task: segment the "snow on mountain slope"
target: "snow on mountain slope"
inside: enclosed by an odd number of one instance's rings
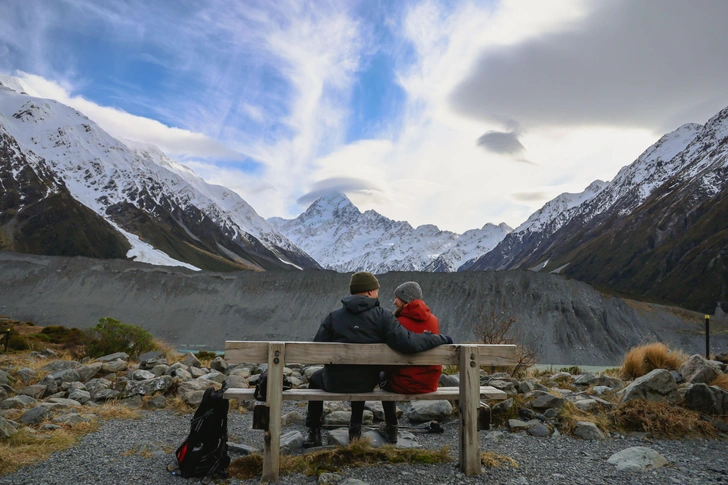
[[[315,200],[306,211],[293,220],[270,218],[269,222],[276,227],[292,241],[307,252],[326,268],[342,272],[367,271],[382,273],[389,271],[455,271],[461,262],[476,257],[494,246],[511,229],[506,225],[495,226],[489,223],[481,229],[470,231],[462,236],[449,231],[442,231],[433,225],[424,225],[414,228],[408,223],[389,219],[372,210],[361,213],[346,196],[339,193],[333,193]]]
[[[0,123],[22,146],[43,158],[66,185],[74,198],[111,222],[110,210],[123,211],[129,202],[138,209],[156,216],[170,218],[188,233],[191,241],[199,241],[206,257],[218,258],[215,253],[246,265],[265,265],[318,267],[317,263],[268,225],[243,199],[227,189],[207,184],[189,170],[172,161],[155,148],[135,146],[135,150],[112,137],[81,113],[56,101],[31,97],[3,86],[0,92]],[[208,228],[209,241],[201,241],[200,228],[191,231],[190,218]],[[134,254],[141,256],[151,254],[148,248],[139,247],[139,241],[132,237],[129,242],[139,248]],[[212,226],[200,219],[201,214],[210,218]],[[148,261],[155,264],[154,257]]]

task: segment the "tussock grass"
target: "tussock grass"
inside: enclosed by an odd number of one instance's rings
[[[486,468],[507,467],[517,468],[520,466],[517,461],[507,456],[501,455],[491,452],[481,452],[480,457],[481,462]]]
[[[30,465],[46,459],[54,452],[66,449],[72,446],[82,437],[98,428],[98,420],[91,423],[81,423],[73,427],[64,427],[51,431],[42,431],[35,434],[22,430],[10,438],[0,442],[0,476],[9,474],[24,466]],[[45,439],[41,436],[50,436]]]
[[[452,461],[449,451],[449,447],[444,447],[439,450],[411,449],[397,449],[392,446],[384,446],[380,448],[373,448],[367,440],[358,440],[351,444],[331,450],[326,450],[294,456],[281,456],[280,469],[280,474],[301,473],[310,476],[317,476],[323,473],[337,471],[343,468],[356,467],[386,463],[399,463],[422,464],[444,463]],[[263,462],[261,454],[253,454],[233,460],[227,470],[231,477],[242,479],[249,479],[261,474]]]
[[[723,389],[728,390],[728,374],[722,374],[717,377],[710,385],[713,386],[721,387]]]
[[[179,396],[169,397],[168,396],[166,409],[171,410],[177,414],[177,415],[181,415],[193,413],[196,411],[196,406],[192,406],[188,404]]]
[[[648,432],[657,438],[677,439],[682,438],[712,438],[716,437],[716,431],[712,424],[701,419],[699,412],[671,405],[665,402],[652,402],[644,400],[633,400],[622,405],[612,413],[612,418],[617,428],[624,431],[631,431]]]
[[[653,370],[657,369],[678,370],[681,365],[687,360],[688,356],[682,350],[675,350],[663,343],[658,342],[631,348],[625,356],[621,370],[624,377],[634,379],[645,375]]]

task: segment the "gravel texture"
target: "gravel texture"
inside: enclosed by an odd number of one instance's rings
[[[344,470],[338,473],[344,479],[351,477],[373,485],[391,485],[394,479],[398,485],[457,484],[595,484],[639,485],[656,484],[728,484],[728,441],[722,440],[649,440],[642,436],[629,436],[598,442],[568,438],[536,438],[523,433],[510,433],[502,429],[481,433],[481,449],[514,458],[520,466],[486,469],[481,476],[465,477],[457,469],[457,421],[444,424],[445,434],[418,434],[417,439],[424,447],[434,449],[450,445],[453,463],[438,465],[382,465]],[[141,411],[142,417],[137,420],[114,420],[103,422],[99,430],[86,436],[73,448],[53,454],[48,460],[22,469],[11,475],[0,477],[0,484],[138,484],[165,484],[200,483],[195,479],[185,480],[168,472],[165,467],[173,460],[172,454],[189,430],[190,415],[179,415],[164,411]],[[614,453],[633,446],[647,446],[662,454],[671,464],[660,469],[646,472],[619,472],[606,460]],[[251,430],[252,413],[243,414],[232,410],[229,419],[230,442],[262,447],[262,431]],[[314,484],[316,479],[301,475],[281,476],[281,484]],[[242,484],[259,484],[259,477],[250,481],[229,480],[218,483]],[[284,412],[296,409],[305,412],[297,403],[286,403]],[[142,444],[152,453],[139,454],[134,451]],[[304,426],[287,426],[284,431],[295,429],[305,432]]]

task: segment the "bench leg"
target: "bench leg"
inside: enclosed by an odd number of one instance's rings
[[[478,431],[478,409],[480,401],[479,391],[480,381],[478,359],[478,351],[476,346],[460,345],[460,388],[459,411],[460,416],[459,427],[459,464],[462,471],[466,476],[481,474],[480,451],[480,439]]]
[[[282,393],[283,371],[285,359],[285,344],[281,342],[271,342],[269,346],[268,365],[268,384],[266,405],[269,409],[269,426],[264,435],[264,447],[263,462],[262,483],[277,483],[279,478],[280,448],[282,406]]]

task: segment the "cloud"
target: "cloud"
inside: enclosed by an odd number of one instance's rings
[[[476,144],[494,153],[511,155],[520,153],[526,149],[519,140],[519,134],[516,132],[502,132],[491,130],[479,137]]]
[[[450,95],[450,102],[460,112],[479,120],[517,119],[530,129],[535,126],[592,124],[647,128],[661,132],[690,120],[702,122],[728,104],[728,93],[725,89],[725,80],[728,76],[728,30],[724,27],[728,12],[728,2],[721,0],[707,0],[695,3],[678,0],[663,0],[658,4],[646,1],[615,0],[586,3],[589,12],[584,20],[526,41],[484,49],[469,73]]]
[[[381,193],[382,191],[376,184],[364,179],[349,177],[335,177],[319,181],[313,184],[311,191],[298,198],[297,202],[303,205],[307,205],[319,198],[325,195],[338,192],[339,193],[347,194],[353,192],[364,192],[371,196],[374,193]]]
[[[512,198],[518,201],[523,202],[546,201],[552,196],[548,193],[540,191],[536,192],[521,192],[512,194]]]

